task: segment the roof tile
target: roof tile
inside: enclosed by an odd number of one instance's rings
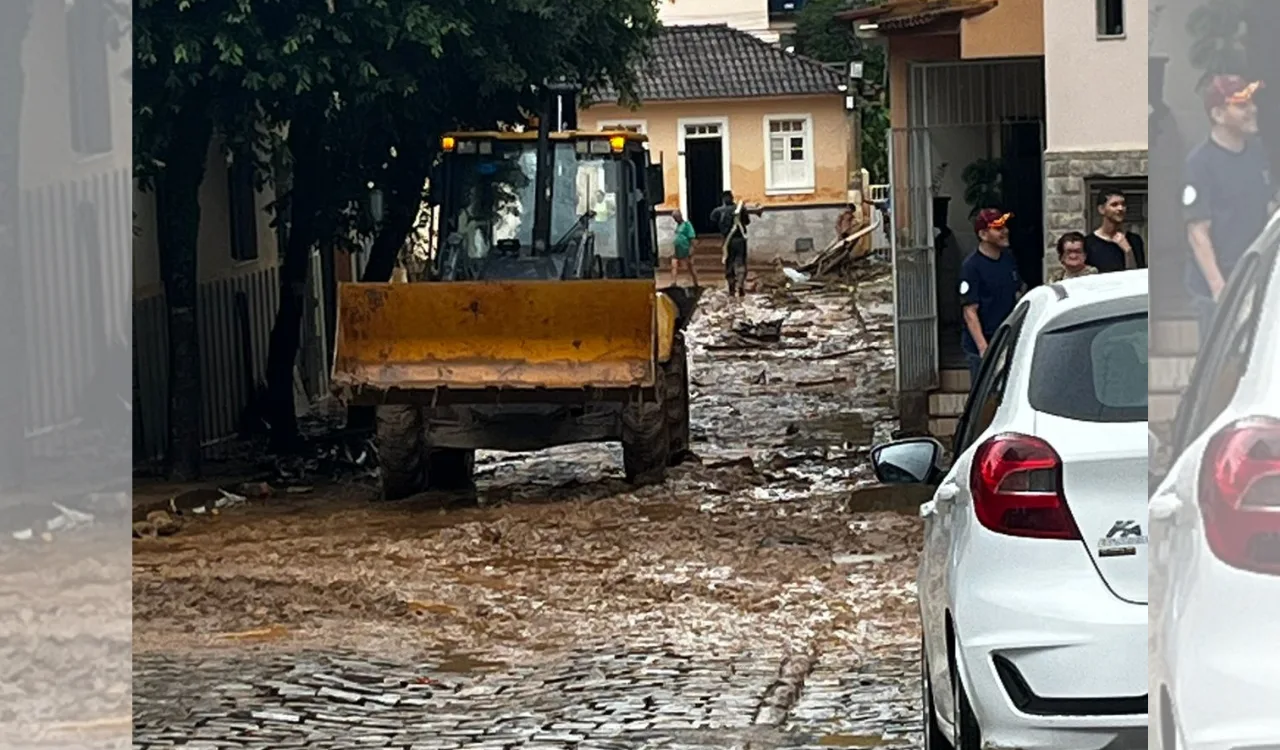
[[[832,94],[840,94],[841,75],[820,62],[787,52],[748,33],[734,29],[724,24],[666,26],[653,44],[650,53],[639,72],[638,94],[641,101],[674,101]],[[618,101],[619,93],[609,87],[591,97],[597,101]]]

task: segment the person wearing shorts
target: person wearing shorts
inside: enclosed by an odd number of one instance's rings
[[[686,269],[690,275],[694,288],[699,286],[696,273],[691,259],[692,249],[692,243],[696,236],[692,223],[686,220],[678,208],[672,214],[672,218],[676,225],[673,243],[673,254],[671,270],[673,286],[677,286],[679,282],[679,272],[681,268]]]

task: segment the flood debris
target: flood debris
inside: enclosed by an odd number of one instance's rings
[[[575,445],[529,454],[478,451],[474,503],[442,510],[423,498],[376,504],[376,454],[350,435],[325,443],[289,477],[257,476],[222,488],[246,501],[221,508],[222,489],[191,496],[182,504],[219,510],[216,523],[199,514],[183,514],[181,534],[155,537],[135,546],[134,641],[137,653],[236,647],[216,634],[250,632],[272,623],[285,631],[254,648],[349,648],[397,653],[435,649],[507,664],[533,663],[568,650],[644,632],[674,648],[700,654],[757,642],[761,648],[849,660],[915,643],[912,551],[919,546],[919,518],[890,509],[850,510],[854,492],[873,483],[865,452],[896,429],[892,399],[891,285],[886,276],[859,283],[857,295],[866,326],[857,326],[844,288],[752,295],[741,301],[710,290],[688,330],[694,459],[672,467],[665,484],[635,489],[623,480],[620,450],[616,445]],[[324,460],[343,466],[336,481],[325,476]],[[748,349],[716,349],[734,340],[751,344]]]

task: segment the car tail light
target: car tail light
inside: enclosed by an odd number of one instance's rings
[[[1280,420],[1268,418],[1250,418],[1231,423],[1209,441],[1201,471],[1199,494],[1201,511],[1208,545],[1219,559],[1235,568],[1280,576]]]
[[[1024,435],[1009,433],[995,436],[984,442],[976,452],[971,472],[971,487],[976,515],[980,523],[989,530],[1006,535],[1032,538],[1077,540],[1081,537],[1062,492],[1062,461],[1054,449],[1041,439]]]

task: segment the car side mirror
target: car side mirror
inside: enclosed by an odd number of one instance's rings
[[[662,205],[666,199],[665,186],[664,166],[660,163],[646,166],[646,197],[648,204],[652,208]]]
[[[940,462],[944,453],[942,443],[931,437],[906,438],[874,447],[871,452],[871,462],[877,479],[884,484],[936,484],[941,473]]]

